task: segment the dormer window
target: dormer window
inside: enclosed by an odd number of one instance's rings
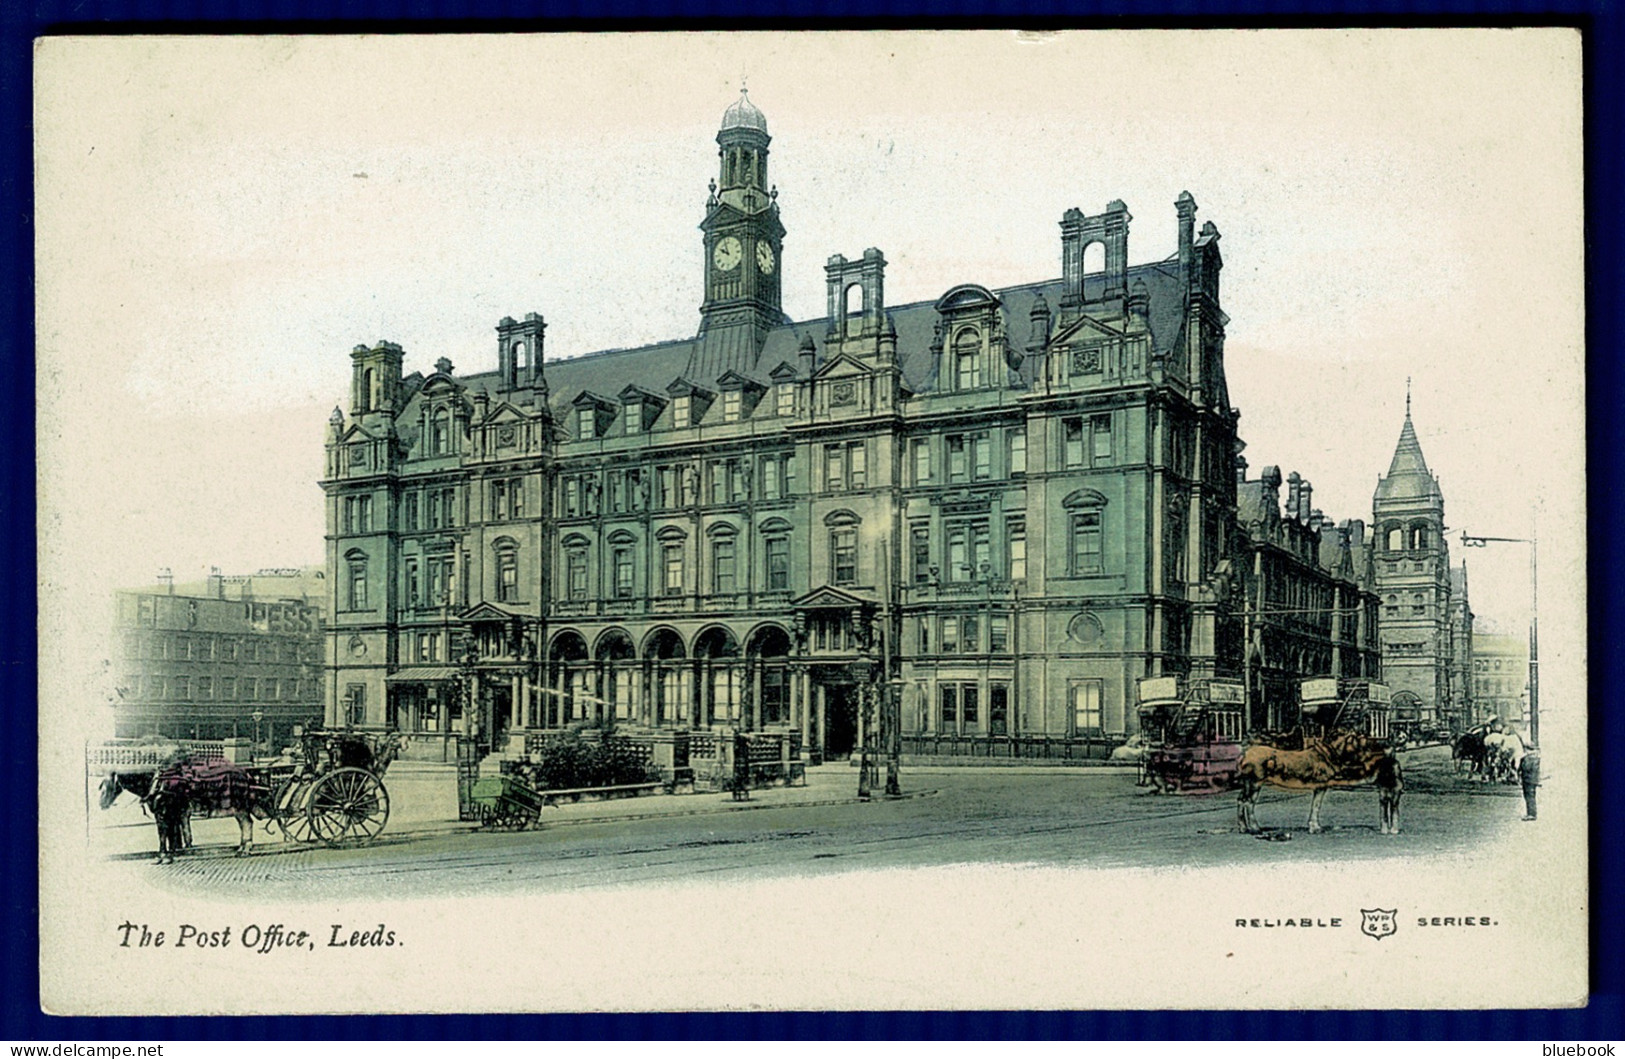
[[[639,402],[630,402],[625,405],[626,433],[631,434],[641,433],[643,426],[643,404]]]
[[[781,383],[777,386],[776,401],[776,414],[781,417],[788,417],[794,414],[795,398],[793,385],[789,383]]]
[[[742,395],[739,389],[731,389],[724,392],[723,398],[724,402],[724,421],[729,423],[738,422],[740,418],[742,405]]]
[[[674,401],[673,426],[677,428],[683,428],[691,425],[692,398],[685,394],[676,397]]]
[[[589,439],[595,436],[595,422],[596,412],[591,406],[578,408],[578,426],[577,435],[578,439]]]

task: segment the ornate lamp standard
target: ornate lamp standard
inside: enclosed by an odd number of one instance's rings
[[[1523,543],[1529,545],[1531,608],[1529,634],[1528,686],[1529,704],[1529,728],[1530,744],[1539,745],[1538,665],[1538,616],[1537,539],[1533,531],[1530,539],[1487,536],[1471,536],[1463,531],[1461,540],[1465,547],[1485,547],[1489,542],[1506,543]]]
[[[865,653],[850,663],[850,672],[856,684],[860,699],[861,721],[863,733],[860,760],[858,798],[865,800],[870,799],[875,779],[875,765],[870,751],[873,738],[875,685],[873,681],[876,667],[872,658]]]

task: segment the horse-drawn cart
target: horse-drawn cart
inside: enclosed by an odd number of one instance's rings
[[[1149,746],[1144,761],[1146,777],[1159,793],[1209,793],[1232,788],[1241,752],[1243,690],[1240,685],[1214,681],[1194,681],[1183,689],[1177,677],[1147,678],[1139,682],[1139,714],[1141,731]]]
[[[187,845],[185,821],[191,816],[234,816],[241,826],[241,852],[251,845],[253,819],[262,819],[293,843],[335,845],[370,842],[382,832],[390,815],[390,799],[381,777],[399,751],[398,736],[314,729],[303,734],[298,748],[284,760],[249,765],[227,761],[217,756],[198,757],[182,744],[149,744],[133,754],[128,746],[93,749],[89,763],[105,772],[100,803],[105,810],[123,790],[137,795],[152,811],[160,833],[160,855],[170,854]]]

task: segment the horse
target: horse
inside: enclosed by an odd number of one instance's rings
[[[1355,786],[1375,778],[1384,794],[1382,820],[1384,834],[1398,831],[1397,817],[1399,765],[1385,744],[1364,734],[1342,728],[1322,738],[1305,738],[1302,749],[1287,749],[1258,742],[1245,748],[1237,770],[1242,789],[1238,798],[1238,827],[1249,833],[1258,833],[1254,812],[1258,790],[1265,784],[1289,790],[1308,790],[1312,792],[1308,826],[1309,833],[1320,833],[1319,811],[1327,791],[1335,786]]]
[[[205,816],[231,815],[237,820],[241,836],[236,855],[246,856],[252,844],[252,830],[254,818],[271,815],[270,790],[256,783],[251,775],[241,767],[225,761],[181,762],[167,766],[156,773],[114,773],[105,777],[100,787],[100,805],[104,810],[112,805],[120,793],[127,791],[138,796],[154,818],[159,840],[158,863],[167,863],[191,845],[189,819],[194,813]]]
[[[1518,779],[1519,767],[1526,751],[1525,744],[1515,731],[1507,730],[1492,731],[1484,736],[1484,771],[1486,778],[1492,781],[1511,783]]]
[[[1486,754],[1485,742],[1489,731],[1487,726],[1479,725],[1464,731],[1455,741],[1452,746],[1452,760],[1458,773],[1465,771],[1469,776],[1476,775],[1483,776],[1485,772]]]

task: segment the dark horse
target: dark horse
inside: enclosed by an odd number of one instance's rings
[[[1486,775],[1486,736],[1489,731],[1488,726],[1480,725],[1466,730],[1457,738],[1452,746],[1452,759],[1458,772],[1465,770],[1469,776],[1477,774],[1482,777]]]
[[[123,790],[137,795],[152,814],[159,834],[158,862],[167,863],[190,845],[189,820],[193,814],[208,816],[230,815],[237,820],[241,834],[237,855],[246,855],[252,843],[253,819],[270,815],[271,790],[259,784],[248,771],[232,763],[218,760],[198,762],[181,761],[153,773],[113,773],[101,785],[100,805],[105,810]]]

